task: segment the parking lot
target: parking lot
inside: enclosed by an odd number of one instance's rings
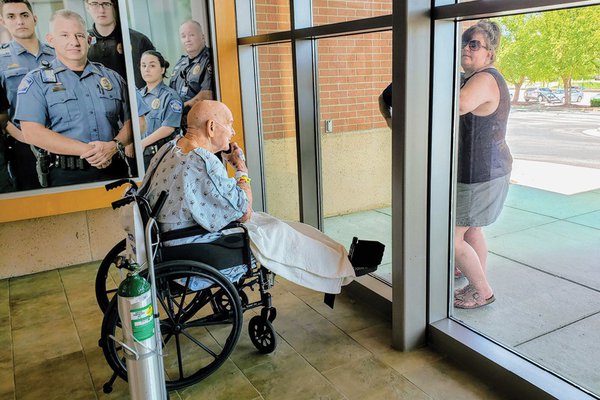
[[[581,102],[577,102],[572,104],[583,106],[590,106],[590,102],[591,98],[595,96],[596,94],[600,93],[600,91],[590,92],[592,91],[584,91],[583,94],[583,98]],[[519,95],[519,100],[518,98],[519,103],[532,104],[539,103],[536,101],[532,101],[526,102],[524,97],[526,89],[528,88],[521,88]],[[550,104],[548,105],[555,106],[559,106],[562,104]]]

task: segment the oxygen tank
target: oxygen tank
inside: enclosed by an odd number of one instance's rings
[[[161,343],[156,339],[154,312],[152,305],[151,286],[146,279],[134,272],[129,274],[120,284],[118,290],[118,310],[122,325],[124,349],[131,400],[162,400],[166,392],[162,369],[162,365],[157,349],[157,343]]]

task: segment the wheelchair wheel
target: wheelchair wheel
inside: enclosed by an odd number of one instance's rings
[[[240,336],[243,319],[242,308],[236,288],[214,268],[202,263],[190,261],[169,261],[155,266],[156,283],[163,347],[166,384],[168,390],[180,389],[195,383],[205,378],[220,367],[233,350]],[[126,363],[121,345],[110,339],[109,334],[121,340],[122,334],[116,296],[110,303],[106,311],[103,322],[100,342],[106,359],[111,368],[123,379],[127,379]],[[214,307],[214,300],[217,296],[221,301],[224,297],[232,306],[230,310]],[[201,289],[195,290],[190,289],[191,282],[198,278],[203,279],[205,283]]]
[[[248,327],[250,339],[259,352],[264,354],[268,354],[274,351],[277,345],[277,335],[271,323],[261,316],[255,316],[250,319]]]
[[[120,263],[126,248],[126,242],[124,238],[112,248],[103,259],[98,269],[95,282],[96,300],[102,312],[105,312],[108,306],[110,301],[114,296],[117,291],[121,279],[120,268]],[[112,285],[113,279],[116,283],[116,287]]]

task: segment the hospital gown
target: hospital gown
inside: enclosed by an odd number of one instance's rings
[[[168,190],[169,195],[157,218],[162,230],[167,231],[198,225],[214,234],[231,222],[239,220],[247,209],[248,201],[245,193],[236,183],[235,179],[228,177],[226,169],[216,156],[201,147],[185,154],[172,141],[161,149],[151,162],[142,187],[151,204],[155,203],[161,191]],[[313,227],[301,223],[281,221],[265,213],[254,212],[251,219],[245,223],[249,233],[252,251],[256,259],[269,270],[297,284],[326,293],[339,293],[341,286],[351,282],[355,274],[344,247]],[[206,234],[177,240],[169,245],[210,241]]]

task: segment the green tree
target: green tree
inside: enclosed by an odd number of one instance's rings
[[[545,59],[539,54],[541,50],[540,45],[542,41],[541,34],[537,28],[541,14],[529,14],[527,15],[518,15],[498,18],[494,20],[501,26],[502,36],[500,46],[498,50],[496,63],[497,67],[507,81],[515,86],[515,91],[512,103],[516,103],[519,97],[520,90],[526,78],[533,80],[541,80],[545,79],[544,72],[546,70]]]
[[[540,22],[540,30],[544,39],[543,50],[552,61],[549,66],[549,71],[553,77],[561,79],[565,90],[565,103],[570,105],[571,95],[571,85],[572,79],[589,79],[596,73],[596,64],[600,50],[600,6],[595,6],[554,11],[542,14],[542,18]]]
[[[595,6],[497,18],[496,21],[501,25],[503,37],[498,52],[497,66],[507,81],[515,85],[514,103],[518,98],[519,90],[526,79],[536,82],[546,82],[561,79],[565,89],[565,103],[570,104],[572,79],[589,79],[597,73],[600,50],[600,6]]]

